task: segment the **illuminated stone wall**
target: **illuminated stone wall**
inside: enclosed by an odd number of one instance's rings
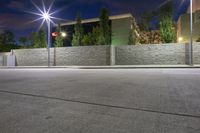
[[[97,65],[109,65],[110,63],[110,46],[84,46],[80,47],[70,47],[56,48],[56,55],[54,59],[54,48],[51,48],[51,59],[50,57],[51,66],[53,66],[55,60],[57,66],[84,65],[88,66]],[[41,49],[26,49],[14,50],[14,55],[15,53],[16,57],[17,66],[47,66],[48,62],[47,51],[46,47]]]
[[[7,55],[11,54],[7,52],[5,53],[0,53],[0,66],[6,66],[7,65],[7,61],[6,63],[7,59]]]
[[[148,44],[146,45],[133,45],[111,46],[92,46],[72,47],[56,48],[56,65],[59,66],[107,66],[111,64],[114,65],[183,65],[188,64],[188,60],[189,44]],[[47,49],[23,49],[19,50],[14,50],[14,54],[16,55],[16,61],[18,66],[47,66]],[[200,43],[193,45],[194,53],[194,64],[200,64]],[[54,64],[54,50],[52,47],[51,52],[51,66],[55,65]]]
[[[115,52],[116,57],[115,58],[116,65],[183,65],[188,64],[188,59],[189,59],[188,55],[189,49],[189,45],[187,44],[151,44],[147,45],[143,45],[125,46],[120,46],[116,47],[116,54]],[[196,44],[193,46],[194,50],[194,64],[200,64],[200,44]]]
[[[0,56],[0,66],[3,66],[3,56]]]

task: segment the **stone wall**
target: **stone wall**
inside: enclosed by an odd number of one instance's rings
[[[11,54],[8,52],[5,53],[0,53],[0,66],[6,66],[7,64],[7,55]]]
[[[54,57],[54,52],[55,52],[54,48],[51,48],[51,59],[50,57],[51,66],[53,66],[55,61],[57,66],[77,65],[81,65],[83,66],[88,65],[86,66],[100,65],[98,66],[105,65],[109,65],[110,63],[110,46],[85,46],[81,47],[70,47],[60,48],[56,48],[56,53]],[[41,49],[25,49],[15,50],[13,51],[16,56],[16,60],[17,66],[47,66],[48,62],[48,56],[47,49],[45,48]]]
[[[0,66],[3,66],[3,56],[0,56]]]
[[[156,44],[152,45],[142,45],[120,46],[116,47],[116,54],[115,52],[116,57],[115,58],[116,65],[171,65],[188,64],[188,58],[189,60],[188,53],[189,45],[185,44]],[[200,53],[197,51],[200,51],[200,45],[195,43],[193,48],[194,50],[194,63],[196,64],[200,64]]]
[[[56,53],[54,57],[54,48],[51,49],[51,66],[53,66],[55,61],[57,66],[68,66],[72,65],[79,66],[104,66],[112,64],[113,65],[179,65],[183,65],[188,64],[189,56],[188,58],[189,44],[151,44],[147,45],[136,45],[114,46],[92,46],[72,47],[56,48]],[[47,66],[48,63],[47,58],[47,49],[45,48],[43,49],[27,49],[15,50],[13,51],[16,56],[16,60],[17,66]],[[200,64],[200,44],[194,44],[193,47],[194,55],[193,53],[194,64]]]
[[[195,45],[193,45],[193,61],[194,59],[193,63],[196,64],[200,64],[200,43],[199,43]]]

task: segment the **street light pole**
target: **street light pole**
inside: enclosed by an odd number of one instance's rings
[[[48,31],[48,39],[47,44],[48,42],[47,46],[48,52],[48,67],[50,67],[50,51],[51,43],[51,39],[50,32],[51,34],[50,25],[50,20],[48,19],[46,19]]]
[[[43,9],[42,9],[36,4],[31,0],[32,4],[36,7],[39,12],[40,13],[34,12],[29,12],[32,14],[40,16],[41,17],[33,21],[37,21],[43,19],[41,26],[46,22],[47,26],[48,33],[46,34],[48,34],[47,41],[48,45],[47,43],[48,59],[48,67],[52,66],[51,65],[50,60],[51,62],[50,57],[51,39],[51,24],[52,22],[55,26],[55,24],[52,19],[55,19],[60,20],[60,18],[52,17],[53,14],[57,13],[57,11],[53,12],[51,12],[51,10],[55,0],[53,0],[48,9],[46,8],[43,0],[42,1]]]
[[[190,0],[190,37],[189,52],[189,64],[192,65],[193,65],[193,0]]]

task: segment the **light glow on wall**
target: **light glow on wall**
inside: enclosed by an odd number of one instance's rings
[[[183,40],[183,37],[179,37],[178,40],[180,42],[184,41]]]

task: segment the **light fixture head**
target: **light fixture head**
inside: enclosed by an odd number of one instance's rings
[[[49,20],[50,19],[50,15],[47,13],[43,13],[43,17],[45,20]]]
[[[51,9],[52,11],[52,7],[53,5],[55,0],[52,0],[52,2],[49,6],[49,8],[46,7],[44,1],[45,0],[41,0],[42,2],[42,7],[40,8],[37,4],[32,1],[34,0],[31,0],[32,3],[38,11],[37,12],[27,11],[30,13],[38,16],[39,17],[31,22],[33,22],[37,21],[42,20],[42,22],[39,28],[40,29],[43,25],[45,21],[48,22],[53,23],[51,24],[56,25],[54,21],[55,20],[63,20],[63,19],[52,16],[55,14],[60,10],[53,11],[52,13]]]
[[[66,32],[61,32],[61,36],[64,37],[68,36],[67,35]]]

